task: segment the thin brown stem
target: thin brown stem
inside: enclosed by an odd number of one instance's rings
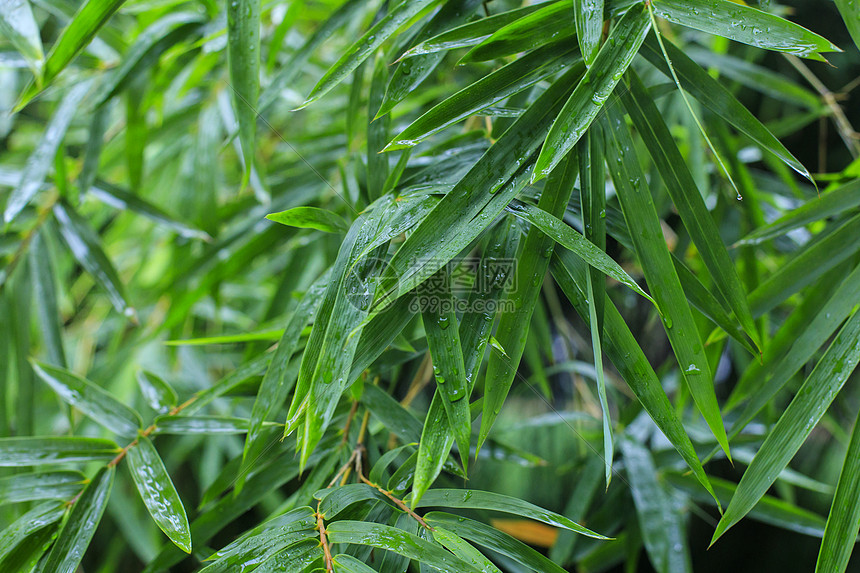
[[[328,542],[323,516],[318,510],[322,501],[318,502],[317,511],[315,514],[317,521],[317,530],[319,531],[320,539],[320,543],[323,549],[326,571],[333,571],[333,561],[330,546]]]

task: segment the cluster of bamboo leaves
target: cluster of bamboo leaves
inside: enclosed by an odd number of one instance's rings
[[[0,0],[0,191],[4,225],[0,239],[0,571],[142,570],[400,572],[599,571],[646,557],[657,571],[691,571],[690,519],[706,519],[716,541],[743,518],[821,538],[817,571],[845,571],[860,527],[860,438],[856,393],[847,383],[860,357],[860,162],[814,176],[779,140],[821,120],[845,131],[845,117],[806,64],[843,48],[785,18],[780,6],[718,0],[408,0],[366,1]],[[860,7],[851,0],[835,0],[850,35],[860,43]],[[750,93],[772,110],[766,123],[740,102]],[[800,449],[814,441],[825,463],[803,464]],[[763,62],[776,54],[802,73],[780,73]],[[725,459],[735,463],[737,483],[710,471]],[[454,289],[462,276],[491,288]],[[430,283],[439,306],[419,305]],[[855,160],[860,150],[848,132],[845,143]]]

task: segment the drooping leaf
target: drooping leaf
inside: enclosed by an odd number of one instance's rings
[[[227,26],[230,79],[230,85],[239,126],[239,136],[245,168],[245,181],[249,180],[251,170],[255,163],[257,106],[259,94],[259,84],[261,49],[260,37],[261,15],[261,0],[230,0],[227,4]]]
[[[60,398],[112,432],[125,437],[133,437],[137,435],[137,431],[142,428],[142,421],[137,413],[104,390],[91,382],[65,369],[53,366],[33,360],[32,363],[35,373],[54,390]]]
[[[603,30],[603,22],[604,0],[574,0],[573,4],[577,38],[580,46],[580,50],[587,65],[592,64],[599,50],[601,37]]]
[[[573,147],[600,111],[636,54],[645,38],[651,25],[649,17],[642,4],[635,4],[625,14],[612,31],[608,40],[601,48],[591,66],[582,78],[571,96],[559,114],[544,142],[534,170],[533,182],[548,175],[552,170]]]
[[[57,540],[38,571],[64,573],[74,573],[77,569],[101,519],[109,499],[116,467],[109,465],[100,469],[73,505],[65,522],[58,533]]]

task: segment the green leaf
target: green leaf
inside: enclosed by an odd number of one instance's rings
[[[492,492],[463,489],[430,489],[415,507],[438,507],[472,509],[479,509],[509,513],[521,517],[535,520],[552,526],[566,529],[596,539],[611,539],[586,528],[561,515],[542,508],[520,499]]]
[[[41,69],[44,62],[44,55],[39,28],[35,20],[28,0],[0,0],[0,31],[15,47],[19,53],[25,57],[37,81],[41,81]]]
[[[835,0],[836,6],[856,46],[860,47],[860,7],[855,0]]]
[[[191,534],[183,504],[158,453],[150,440],[142,435],[137,438],[137,444],[129,449],[127,455],[131,476],[148,511],[158,526],[174,544],[187,553],[191,553]]]
[[[543,228],[533,227],[528,232],[514,268],[509,271],[515,273],[513,286],[504,291],[504,300],[513,304],[513,312],[502,313],[494,336],[505,352],[491,352],[487,367],[482,417],[478,447],[485,441],[496,418],[499,414],[515,378],[529,332],[529,327],[553,250],[555,236],[545,235]],[[575,156],[569,154],[551,175],[546,184],[536,209],[549,220],[563,213],[570,197],[578,172],[578,163]],[[604,253],[583,239],[582,242],[608,259]],[[514,214],[519,214],[519,210],[513,210]]]
[[[193,239],[201,239],[205,241],[211,241],[212,237],[204,231],[174,217],[138,196],[128,191],[101,180],[96,180],[94,185],[88,187],[88,194],[102,202],[117,209],[131,211],[177,233],[181,237]]]
[[[136,378],[142,394],[144,398],[152,409],[162,414],[167,412],[178,404],[178,396],[175,390],[168,383],[158,376],[150,372],[143,370],[137,372]]]
[[[383,100],[376,115],[378,117],[386,114],[418,87],[434,70],[444,57],[445,53],[441,51],[400,60],[391,77],[386,88]],[[481,4],[480,0],[457,0],[446,2],[427,24],[417,33],[416,39],[431,38],[464,22],[471,17]]]
[[[15,438],[0,438],[0,467],[32,466],[70,462],[109,461],[119,452],[119,446],[110,440],[103,439],[76,437],[17,437]]]
[[[0,532],[0,565],[9,566],[5,561],[17,547],[27,542],[27,538],[60,520],[66,512],[63,504],[54,501],[41,504],[24,514]]]
[[[816,221],[848,212],[860,204],[860,180],[855,180],[847,184],[825,193],[819,197],[811,199],[766,226],[758,228],[737,242],[736,245],[754,245],[783,235],[790,231]]]
[[[74,573],[77,569],[101,519],[108,502],[115,472],[115,466],[109,465],[100,469],[75,502],[50,552],[38,570],[42,572],[61,573]]]
[[[847,321],[769,434],[742,477],[737,490],[717,527],[711,544],[750,511],[775,480],[778,473],[786,466],[824,414],[860,360],[860,346],[856,343],[860,336],[860,311],[856,313]]]
[[[717,500],[706,474],[687,433],[667,397],[657,376],[641,348],[611,300],[606,298],[603,349],[654,422],[676,449],[705,489]],[[556,251],[553,256],[552,273],[558,285],[583,320],[589,320],[590,313],[586,301],[586,274],[589,270],[580,259],[568,251]]]
[[[613,30],[594,60],[554,122],[550,131],[546,138],[536,163],[532,180],[536,181],[548,175],[552,170],[573,147],[598,114],[638,51],[647,34],[651,24],[650,19],[642,4],[635,4],[624,15]]]
[[[35,307],[42,333],[42,340],[48,355],[48,361],[57,366],[66,367],[66,359],[63,344],[61,320],[62,316],[58,307],[55,269],[50,252],[47,248],[43,236],[43,232],[39,232],[34,237],[30,247],[30,267],[34,298],[41,302]]]
[[[806,245],[749,295],[749,303],[754,316],[758,316],[769,311],[784,301],[790,296],[811,283],[827,271],[855,254],[860,248],[860,213],[841,224],[835,223],[830,226],[828,233],[824,233]]]
[[[116,434],[126,437],[134,437],[142,426],[142,421],[136,412],[123,404],[110,394],[101,388],[81,377],[65,369],[52,366],[38,361],[31,361],[35,373],[53,389],[61,399],[82,412],[93,420]]]
[[[260,38],[261,14],[261,0],[230,0],[227,4],[227,25],[229,66],[230,70],[230,87],[233,93],[233,99],[239,126],[239,134],[245,169],[244,182],[249,179],[251,170],[254,165],[257,111],[259,92],[260,58],[261,47]]]
[[[405,53],[400,59],[436,52],[471,46],[479,43],[503,27],[534,12],[545,8],[552,2],[537,3],[494,14],[453,28],[422,42]]]
[[[846,572],[860,527],[860,424],[856,419],[851,437],[825,528],[816,566],[816,572]]]
[[[804,316],[804,329],[798,336],[793,328],[788,331],[794,333],[790,338],[791,346],[779,354],[775,337],[766,356],[769,360],[760,370],[753,365],[744,375],[727,403],[727,409],[736,406],[742,398],[749,397],[748,402],[733,424],[729,434],[732,439],[743,430],[789,381],[815,354],[827,341],[849,315],[860,298],[860,266],[843,280],[836,291],[830,294],[821,308],[814,316]]]
[[[648,449],[630,439],[622,439],[621,446],[626,470],[644,544],[651,562],[658,572],[677,572],[692,570],[682,541],[683,537],[679,516],[672,506],[671,501],[659,484],[656,466]]]
[[[347,543],[365,545],[382,549],[388,550],[411,559],[415,559],[432,568],[445,573],[470,573],[481,571],[458,558],[440,546],[422,539],[414,534],[382,524],[343,520],[327,525],[326,532],[330,543]]]
[[[99,285],[106,290],[109,298],[115,309],[130,318],[135,317],[135,309],[130,305],[125,293],[125,289],[114,267],[101,247],[100,238],[88,225],[85,219],[74,210],[72,206],[61,200],[53,206],[53,213],[59,225],[60,232],[62,236],[73,255]]]
[[[440,527],[454,531],[460,536],[482,546],[507,557],[539,573],[565,573],[563,569],[540,553],[509,535],[481,522],[441,512],[431,512],[425,515],[425,519],[432,527]]]
[[[427,284],[438,285],[438,289],[422,291],[418,298],[427,300],[429,304],[422,310],[422,317],[432,361],[437,392],[442,399],[442,404],[448,418],[448,431],[452,432],[457,442],[463,467],[467,467],[470,452],[471,418],[469,407],[471,386],[465,368],[454,298],[450,289],[450,278],[447,268],[443,267]]]
[[[501,571],[481,553],[467,542],[454,533],[448,530],[440,528],[435,528],[432,533],[433,539],[464,561],[479,570],[485,573],[501,573]]]
[[[809,172],[761,122],[754,116],[721,84],[717,81],[705,70],[688,57],[684,52],[664,38],[663,44],[683,89],[694,97],[703,105],[727,122],[735,127],[761,146],[775,154],[783,162],[814,184],[814,180]],[[641,53],[648,61],[668,77],[672,76],[656,37],[650,35],[643,44]]]
[[[697,248],[719,291],[725,298],[747,335],[759,346],[757,331],[748,305],[746,295],[731,259],[723,243],[717,226],[709,212],[691,174],[666,125],[638,76],[633,72],[628,72],[626,85],[630,88],[622,94],[621,99],[644,143],[655,163],[684,224]]]
[[[417,443],[420,439],[422,424],[407,410],[386,392],[374,385],[366,385],[361,398],[362,403],[379,419],[388,430],[396,435],[406,443]]]
[[[524,185],[530,173],[528,161],[543,139],[553,118],[570,92],[572,83],[582,72],[578,66],[567,72],[554,82],[457,183],[454,187],[417,226],[391,259],[386,273],[380,282],[374,306],[383,308],[425,280],[472,242],[502,211]]]
[[[293,571],[309,571],[308,567],[316,562],[320,561],[320,554],[319,541],[316,539],[311,539],[292,545],[270,557],[254,570],[257,573],[285,573]]]
[[[19,213],[26,207],[41,188],[44,183],[68,128],[76,114],[79,105],[90,90],[93,81],[89,80],[77,84],[67,91],[45,129],[41,138],[28,159],[22,172],[18,185],[8,197],[4,213],[4,221],[8,223],[14,220]]]
[[[668,20],[685,26],[761,48],[793,54],[802,57],[821,60],[820,52],[842,51],[829,41],[794,23],[766,12],[727,0],[654,0],[651,5],[655,14]]]
[[[487,61],[530,50],[574,33],[574,29],[571,25],[573,19],[572,6],[567,2],[554,2],[501,28],[472,49],[459,62]]]
[[[488,107],[503,101],[512,95],[520,92],[564,69],[575,63],[572,59],[572,45],[562,42],[552,44],[529,53],[495,71],[444,100],[426,112],[414,121],[388,144],[383,151],[390,151],[414,146],[422,140]]]
[[[647,181],[643,173],[624,119],[617,107],[611,104],[607,109],[608,116],[602,130],[607,139],[607,160],[638,259],[643,269],[647,283],[663,313],[663,325],[679,363],[681,371],[696,404],[721,447],[730,459],[728,443],[712,381],[712,377],[700,336],[670,256]]]
[[[459,326],[461,343],[464,353],[464,365],[470,393],[476,382],[486,349],[495,318],[493,314],[477,311],[498,301],[506,282],[503,275],[506,271],[510,272],[509,263],[516,255],[519,234],[512,217],[508,217],[489,234],[486,250],[479,269],[480,275],[476,277],[477,284],[491,285],[487,288],[473,289],[470,294],[467,308],[472,310],[464,313]],[[449,431],[441,395],[436,390],[427,413],[421,435],[412,490],[412,502],[416,503],[433,483],[441,471],[454,441],[454,435]]]
[[[351,573],[376,573],[376,571],[354,557],[346,554],[334,555],[332,559],[336,572]]]
[[[74,16],[48,54],[43,71],[41,89],[47,87],[54,79],[93,39],[114,12],[123,4],[126,0],[87,0]],[[23,95],[17,106],[18,110],[23,107],[41,90],[37,89],[31,89]]]
[[[56,471],[43,473],[27,473],[10,476],[0,479],[0,503],[4,504],[18,503],[27,501],[63,499],[71,498],[82,489],[87,479],[78,471]]]
[[[218,416],[197,416],[178,415],[174,416],[161,416],[155,419],[156,429],[153,434],[170,434],[174,435],[197,434],[213,435],[218,434],[245,434],[248,430],[249,420],[245,418]],[[274,423],[266,423],[263,425],[274,425]]]
[[[427,8],[436,4],[439,0],[413,0],[409,2],[403,2],[395,7],[369,30],[347,50],[343,54],[340,58],[325,74],[313,89],[301,107],[304,107],[323,96],[351,73],[402,26]]]
[[[587,65],[591,66],[600,48],[600,43],[603,27],[604,0],[573,0],[573,6],[577,37],[583,58]]]
[[[604,252],[586,239],[579,233],[555,216],[537,206],[525,203],[518,203],[509,207],[508,211],[539,229],[554,241],[577,255],[592,267],[623,284],[638,294],[656,305],[654,299],[646,293],[624,269]]]
[[[355,483],[321,490],[314,493],[314,498],[319,499],[318,511],[327,521],[335,518],[352,505],[359,502],[367,501],[391,503],[389,499],[376,488],[363,483]]]

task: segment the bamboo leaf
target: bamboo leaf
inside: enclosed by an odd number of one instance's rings
[[[458,558],[440,546],[422,539],[414,534],[386,525],[345,520],[341,520],[330,524],[325,528],[329,539],[332,543],[349,543],[366,545],[395,552],[408,558],[418,560],[430,567],[442,572],[470,573],[480,571],[473,566]]]
[[[496,341],[505,349],[505,353],[491,352],[487,368],[481,425],[478,446],[485,441],[496,418],[499,414],[512,385],[524,350],[531,320],[553,249],[555,237],[545,235],[542,229],[537,227],[529,230],[516,262],[514,287],[504,291],[504,300],[513,303],[513,312],[502,313],[495,333]],[[536,209],[550,219],[563,213],[570,197],[578,172],[578,163],[574,155],[567,155],[548,179]],[[583,239],[583,243],[604,254]]]
[[[332,233],[337,233],[344,232],[349,228],[349,224],[341,217],[335,213],[329,210],[312,207],[296,207],[291,209],[284,211],[267,215],[266,218],[270,220],[287,226],[299,228],[309,228]]]
[[[608,117],[602,129],[607,138],[607,160],[639,262],[642,266],[647,282],[663,314],[664,328],[675,352],[684,378],[697,406],[722,448],[730,459],[729,447],[714,389],[709,365],[705,357],[704,348],[669,253],[651,195],[623,118],[615,105],[607,108]]]
[[[52,388],[62,400],[80,410],[94,421],[116,434],[126,437],[134,437],[142,426],[142,421],[136,412],[123,404],[105,390],[65,369],[53,366],[33,360],[31,363],[36,374]]]
[[[603,28],[603,22],[604,0],[574,0],[573,5],[577,37],[583,58],[587,65],[592,64],[600,48],[600,41]]]
[[[598,53],[592,64],[579,83],[555,121],[543,145],[534,170],[533,182],[546,176],[573,147],[598,114],[640,48],[650,27],[650,19],[642,4],[635,4],[625,14],[610,34],[609,38]]]
[[[78,567],[101,519],[108,502],[115,472],[115,466],[109,465],[100,469],[75,502],[65,522],[59,532],[56,542],[38,570],[41,572],[74,573]]]
[[[177,415],[175,416],[160,416],[154,421],[157,427],[153,433],[156,435],[163,434],[184,435],[189,434],[204,434],[208,435],[221,434],[243,434],[248,431],[249,419],[221,416],[189,416]],[[262,425],[274,425],[274,423],[265,423]]]
[[[81,265],[107,293],[110,300],[116,310],[129,318],[135,317],[135,311],[126,298],[125,289],[116,271],[101,246],[99,238],[88,225],[85,219],[80,215],[67,203],[61,201],[53,206],[53,213],[59,225],[61,235],[72,253]]]
[[[137,444],[128,450],[129,471],[146,508],[158,526],[174,544],[187,553],[191,553],[191,535],[184,507],[161,459],[151,441],[142,435],[137,438]]]
[[[435,275],[439,290],[428,290],[429,295],[420,297],[430,302],[422,311],[423,322],[427,337],[429,351],[431,355],[437,390],[442,399],[442,405],[447,415],[449,431],[453,433],[457,442],[463,467],[467,467],[470,452],[471,420],[469,404],[471,386],[465,369],[454,298],[450,290],[450,276],[444,267]],[[433,279],[427,283],[434,285]]]
[[[666,125],[635,72],[629,72],[626,84],[630,89],[622,94],[621,99],[659,170],[675,205],[717,287],[728,303],[747,335],[759,346],[758,336],[744,291],[731,259],[721,239],[719,231],[708,210],[691,174]]]
[[[5,467],[32,466],[70,462],[109,461],[119,452],[119,446],[110,440],[93,438],[71,437],[18,437],[14,438],[0,438],[0,466]]]
[[[363,62],[386,40],[405,24],[426,9],[436,4],[439,0],[414,0],[409,2],[400,3],[378,22],[346,51],[340,58],[326,73],[313,89],[301,107],[304,107],[323,96],[357,68]]]
[[[4,221],[8,223],[14,220],[19,213],[27,206],[43,185],[67,130],[76,114],[77,108],[89,91],[92,85],[92,81],[84,81],[77,84],[66,93],[48,124],[39,142],[28,159],[22,172],[18,185],[8,197],[4,213]]]
[[[230,76],[230,85],[239,126],[239,134],[245,169],[244,181],[249,181],[251,169],[255,164],[255,157],[257,106],[259,94],[260,52],[261,0],[230,0],[227,4],[227,27]]]
[[[855,44],[860,48],[860,6],[857,5],[856,0],[835,0],[835,3]]]
[[[492,492],[462,489],[430,489],[415,507],[438,507],[491,510],[508,513],[535,520],[552,526],[566,529],[596,539],[610,539],[584,527],[561,515],[544,509],[520,499]]]
[[[32,536],[41,530],[50,526],[60,520],[65,513],[65,508],[61,503],[54,501],[41,504],[28,511],[0,532],[0,565],[9,566],[7,559],[18,546],[26,543],[28,537]]]
[[[856,344],[860,336],[860,313],[856,313],[847,321],[769,434],[742,477],[737,490],[716,529],[711,544],[749,512],[771,485],[780,471],[784,469],[819,421],[860,360],[860,347]]]
[[[574,27],[570,25],[573,20],[572,7],[568,2],[554,2],[503,27],[473,48],[462,58],[460,62],[485,61],[500,58],[513,54],[527,51],[564,37],[574,34]]]
[[[7,504],[38,500],[50,500],[71,498],[82,489],[87,479],[78,471],[54,471],[43,473],[27,473],[10,476],[0,479],[0,503]]]
[[[17,50],[27,61],[37,81],[41,81],[41,70],[44,63],[44,54],[39,29],[34,17],[28,0],[1,0],[0,5],[0,32],[14,45]]]
[[[160,413],[165,413],[177,405],[178,401],[178,396],[175,390],[168,383],[158,376],[150,372],[143,370],[139,370],[136,377],[139,387],[144,398],[152,409]]]
[[[812,175],[758,119],[754,116],[723,86],[673,44],[664,38],[663,44],[683,89],[710,110],[745,134],[761,146],[775,154],[780,160],[813,183]],[[667,76],[672,77],[656,37],[650,35],[643,44],[641,53],[648,61]]]
[[[849,445],[845,455],[845,460],[841,471],[825,528],[816,566],[816,572],[846,572],[860,526],[860,425],[855,421]]]
[[[819,52],[842,51],[829,41],[794,23],[763,11],[726,0],[655,0],[652,5],[655,14],[673,22],[709,33],[721,36],[756,47],[784,52],[807,58],[823,60]]]
[[[487,573],[501,573],[501,571],[481,553],[467,542],[454,533],[448,530],[440,528],[435,528],[432,534],[435,541],[442,545],[458,557],[478,570]]]
[[[577,65],[572,58],[572,48],[569,43],[561,42],[540,48],[504,66],[444,100],[429,110],[413,122],[389,143],[382,151],[389,151],[411,147],[428,137],[521,91],[571,65]]]

